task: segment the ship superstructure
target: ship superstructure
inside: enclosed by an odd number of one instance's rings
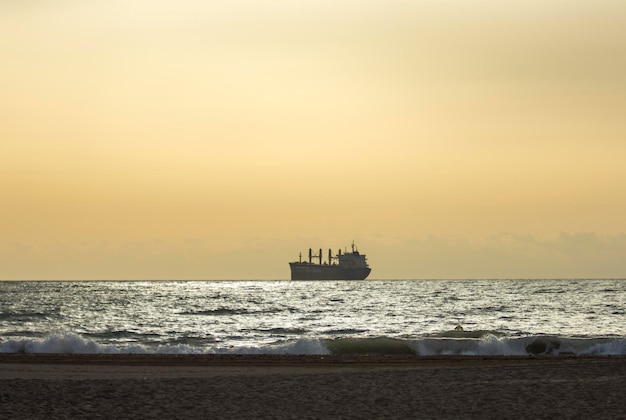
[[[313,254],[313,250],[309,248],[308,261],[302,261],[302,254],[300,253],[299,261],[289,263],[291,270],[291,280],[363,280],[370,274],[371,269],[368,265],[365,254],[360,254],[353,242],[352,247],[352,252],[346,252],[342,253],[340,249],[335,256],[330,248],[328,251],[327,261],[323,261],[323,253],[321,248],[317,254]]]

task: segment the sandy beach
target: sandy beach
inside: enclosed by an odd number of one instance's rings
[[[282,418],[553,418],[622,418],[626,413],[626,357],[456,357],[372,356],[344,357],[323,356],[171,355],[88,355],[4,354],[0,357],[0,404],[3,418]]]

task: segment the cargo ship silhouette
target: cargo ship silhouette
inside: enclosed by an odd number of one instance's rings
[[[318,254],[313,254],[312,249],[309,249],[308,261],[302,261],[302,254],[300,252],[299,261],[289,263],[291,271],[291,280],[363,280],[370,274],[371,270],[366,260],[366,255],[359,253],[352,242],[352,252],[346,252],[342,254],[340,249],[336,255],[333,255],[332,250],[328,249],[328,261],[322,262],[322,249],[320,249]],[[313,262],[314,258],[319,260],[319,262]]]

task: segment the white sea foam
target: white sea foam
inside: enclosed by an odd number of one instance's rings
[[[86,339],[76,334],[70,333],[66,334],[54,334],[44,338],[38,339],[12,339],[0,343],[0,353],[47,353],[70,354],[145,354],[149,353],[170,354],[195,354],[201,352],[200,349],[184,345],[167,345],[150,348],[142,345],[125,345],[99,344],[94,341]]]
[[[110,345],[101,345],[92,341],[86,340],[75,334],[70,333],[68,334],[55,334],[42,339],[12,339],[0,343],[0,352],[7,353],[48,353],[71,354],[86,354],[109,353],[120,353],[119,349]]]
[[[626,339],[613,339],[602,342],[595,343],[584,350],[581,354],[592,355],[626,355]]]
[[[0,343],[0,353],[45,353],[68,354],[269,354],[322,355],[330,353],[320,340],[314,339],[301,339],[284,343],[265,346],[217,347],[194,347],[186,345],[163,345],[150,347],[141,345],[102,345],[72,333],[66,334],[55,334],[44,338],[34,339],[12,339]]]
[[[322,340],[303,338],[294,340],[261,346],[246,346],[222,348],[216,347],[207,349],[202,353],[227,354],[272,354],[295,355],[325,355],[330,354],[329,349],[323,344]]]
[[[444,355],[466,355],[470,356],[479,355],[523,355],[527,354],[522,344],[516,340],[488,336],[481,339],[426,339],[411,341],[411,346],[417,355],[425,356]]]
[[[301,339],[288,343],[282,344],[276,347],[277,353],[284,354],[291,354],[314,355],[325,355],[330,354],[329,349],[325,346],[321,340],[315,339]]]
[[[254,354],[317,355],[388,355],[411,354],[426,356],[464,355],[469,356],[502,356],[539,354],[544,355],[572,354],[577,355],[626,355],[626,339],[579,339],[548,337],[502,338],[488,336],[481,339],[437,339],[429,338],[410,340],[401,340],[382,337],[366,339],[343,338],[332,340],[324,340],[305,338],[261,346],[220,347],[216,346],[196,347],[185,345],[164,345],[156,346],[99,344],[75,334],[55,334],[44,338],[24,339],[13,339],[0,342],[0,353],[49,353],[72,354]]]

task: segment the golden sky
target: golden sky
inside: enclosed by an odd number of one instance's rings
[[[0,279],[288,279],[288,263],[309,248],[344,248],[354,239],[373,267],[371,278],[555,277],[626,277],[626,2],[614,0],[532,0],[503,2],[455,0],[268,1],[236,0],[225,2],[197,0],[53,1],[0,2]]]

